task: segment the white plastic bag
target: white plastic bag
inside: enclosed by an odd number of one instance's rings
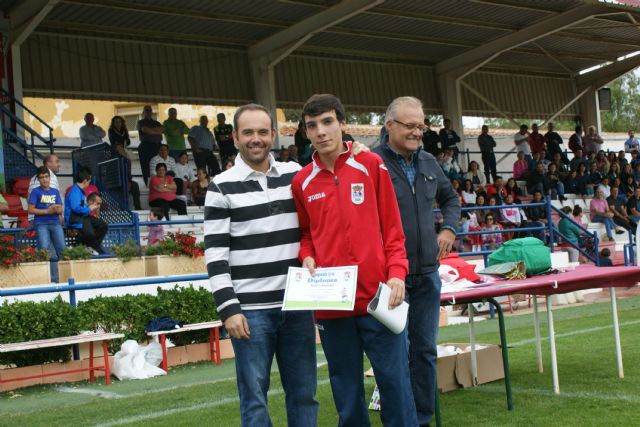
[[[162,375],[167,375],[165,371],[157,367],[162,360],[162,351],[159,343],[152,343],[147,346],[140,346],[135,340],[127,340],[122,344],[121,349],[114,356],[111,371],[115,376],[121,380],[134,379],[144,379]]]

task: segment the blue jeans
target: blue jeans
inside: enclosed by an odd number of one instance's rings
[[[606,231],[607,236],[612,239],[613,238],[612,231],[614,228],[615,230],[615,224],[611,218],[605,216],[599,215],[594,215],[591,219],[592,222],[598,223],[602,223],[605,225]]]
[[[410,427],[417,426],[416,410],[411,387],[408,359],[407,342],[405,333],[396,335],[370,315],[362,315],[354,317],[318,320],[318,326],[324,351],[327,358],[333,395],[339,418],[338,426],[366,427],[370,425],[367,402],[364,395],[363,364],[363,349],[369,359],[373,368],[381,399],[381,418],[384,426]]]
[[[406,276],[406,293],[405,298],[409,304],[409,322],[408,327],[409,349],[409,361],[412,387],[416,406],[419,425],[427,425],[433,416],[435,409],[437,346],[437,339],[439,323],[441,281],[437,271],[431,273],[411,275]]]
[[[274,355],[277,361],[282,385],[285,392],[288,426],[317,426],[318,404],[316,400],[316,354],[314,321],[312,311],[295,311],[285,312],[278,308],[274,309],[242,311],[249,323],[250,339],[246,340],[231,339],[235,354],[236,372],[240,403],[242,426],[249,427],[272,426],[268,411],[267,393],[269,388],[271,367]]]
[[[59,279],[58,270],[58,261],[61,257],[65,246],[64,234],[63,229],[60,223],[38,224],[36,223],[35,225],[38,248],[48,250],[50,255],[51,277],[53,282],[57,283]]]

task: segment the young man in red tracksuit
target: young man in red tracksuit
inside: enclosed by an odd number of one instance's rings
[[[355,306],[353,311],[316,311],[323,348],[327,358],[334,400],[339,414],[339,426],[370,426],[364,393],[363,374],[363,349],[371,363],[381,395],[382,421],[385,426],[416,426],[417,419],[410,381],[406,334],[396,335],[367,313],[366,307],[376,293],[380,282],[385,282],[391,289],[390,307],[397,307],[404,300],[404,282],[408,269],[402,225],[393,187],[389,174],[380,157],[371,153],[362,153],[356,159],[350,158],[351,144],[342,142],[342,131],[345,126],[345,112],[340,100],[332,95],[313,95],[303,107],[303,115],[308,137],[316,150],[312,162],[295,176],[292,183],[292,190],[298,213],[301,233],[300,260],[312,273],[316,267],[326,267],[359,265]]]

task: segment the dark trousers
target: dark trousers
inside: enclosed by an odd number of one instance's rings
[[[152,200],[148,203],[152,207],[161,207],[164,211],[164,217],[168,220],[170,220],[169,211],[171,209],[175,209],[178,213],[178,215],[186,215],[187,213],[186,205],[184,201],[177,198],[171,201],[167,201],[163,199],[158,199]]]
[[[140,193],[139,184],[135,181],[130,181],[129,184],[129,191],[133,199],[134,207],[135,210],[141,210]]]
[[[484,167],[484,173],[488,184],[490,181],[490,175],[495,183],[497,175],[496,166],[496,158],[494,152],[482,152],[481,157],[482,155],[482,160]]]
[[[152,158],[158,154],[159,150],[159,144],[155,143],[156,142],[142,141],[138,147],[138,153],[143,177],[145,184],[148,184],[148,180],[150,176],[149,165]]]
[[[212,177],[220,173],[221,169],[217,159],[213,152],[209,150],[203,149],[198,154],[194,151],[193,155],[197,168],[206,168],[210,177]]]
[[[82,227],[79,231],[77,242],[90,247],[100,253],[103,253],[102,242],[108,230],[108,224],[102,219],[92,216],[87,216],[82,218]]]

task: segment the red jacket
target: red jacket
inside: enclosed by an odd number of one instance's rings
[[[545,149],[545,143],[546,141],[543,135],[538,132],[534,132],[536,133],[531,133],[528,138],[528,142],[531,150],[533,154],[534,153],[539,152]]]
[[[338,318],[366,314],[366,307],[377,291],[379,283],[394,277],[404,280],[408,272],[408,263],[405,250],[405,240],[394,190],[389,173],[379,156],[372,153],[362,153],[351,159],[351,144],[345,144],[347,150],[336,159],[333,173],[325,169],[315,154],[312,162],[300,171],[294,178],[291,186],[298,214],[301,233],[301,245],[299,257],[302,262],[307,256],[313,257],[319,267],[330,267],[358,265],[358,275],[355,307],[353,312],[343,311],[317,311],[316,318]]]

